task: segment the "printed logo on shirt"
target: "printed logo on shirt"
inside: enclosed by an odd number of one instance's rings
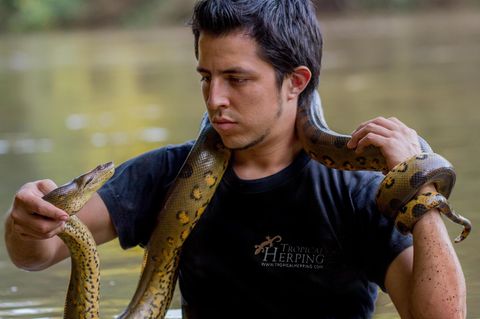
[[[325,249],[318,247],[308,246],[293,244],[284,241],[280,235],[274,236],[266,236],[264,241],[254,246],[254,255],[258,256],[258,259],[262,267],[275,268],[313,269],[323,269],[326,261],[326,253]]]

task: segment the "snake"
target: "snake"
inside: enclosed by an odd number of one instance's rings
[[[390,218],[396,219],[396,225],[402,233],[408,231],[407,224],[419,216],[418,212],[437,208],[452,221],[464,227],[461,235],[454,241],[460,241],[467,237],[471,229],[471,221],[452,211],[446,201],[455,183],[455,172],[451,163],[433,151],[426,141],[419,137],[422,152],[389,170],[381,151],[375,147],[366,147],[360,155],[346,146],[351,136],[337,133],[329,128],[325,121],[319,95],[316,91],[308,102],[298,106],[296,130],[305,151],[311,158],[332,169],[345,170],[367,170],[384,172],[385,176],[379,187],[376,197],[376,203],[380,211]],[[206,209],[229,163],[231,151],[224,146],[220,136],[213,128],[206,114],[202,121],[198,137],[167,194],[166,199],[158,215],[156,225],[146,247],[141,275],[134,294],[128,306],[117,318],[124,319],[142,318],[163,319],[171,302],[178,274],[178,267],[182,245]],[[99,291],[99,263],[95,242],[89,231],[74,214],[113,173],[113,163],[106,163],[45,195],[44,199],[67,211],[71,215],[63,232],[58,234],[71,252],[72,268],[69,286],[65,303],[64,319],[85,318],[95,319],[99,317],[98,297]],[[438,191],[434,201],[419,201],[416,195],[420,187],[427,183],[434,183]],[[408,205],[417,198],[418,205]],[[424,209],[417,209],[422,204]]]
[[[86,203],[90,198],[114,173],[114,166],[113,161],[100,165],[88,172],[75,178],[71,181],[55,189],[43,196],[44,200],[52,204],[65,211],[69,216],[62,231],[58,235],[67,246],[70,252],[71,258],[71,268],[69,285],[66,298],[64,313],[64,318],[87,318],[92,319],[99,318],[99,289],[100,283],[99,258],[94,238],[86,225],[81,222],[79,218],[75,215]]]

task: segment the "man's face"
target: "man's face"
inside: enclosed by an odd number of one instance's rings
[[[234,32],[224,36],[216,36],[206,33],[202,33],[199,38],[198,71],[202,77],[201,82],[203,95],[211,122],[227,147],[233,149],[245,149],[265,144],[281,135],[283,119],[287,116],[291,117],[291,112],[284,112],[284,100],[282,90],[278,88],[273,67],[258,56],[258,47],[255,41],[250,37],[241,32]]]

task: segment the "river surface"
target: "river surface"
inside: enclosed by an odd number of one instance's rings
[[[158,29],[121,31],[113,30],[79,32],[0,35],[0,215],[8,210],[16,190],[27,181],[50,178],[61,184],[103,162],[113,160],[118,164],[131,157],[154,148],[195,138],[204,108],[200,93],[199,77],[195,72],[192,39],[189,30],[182,26]],[[479,232],[480,206],[474,202],[480,194],[480,112],[478,108],[480,97],[480,12],[459,11],[386,16],[325,17],[322,21],[325,44],[322,76],[319,90],[322,96],[327,120],[331,128],[343,133],[349,133],[361,122],[379,115],[398,117],[427,139],[436,151],[450,160],[457,169],[457,185],[451,197],[451,204],[458,212],[471,219],[475,228],[468,239],[455,247],[463,267],[468,287],[468,318],[480,318]],[[3,243],[0,247],[0,318],[60,318],[69,275],[69,260],[42,272],[30,273],[17,269],[9,262]],[[112,318],[127,305],[138,281],[142,254],[140,249],[122,251],[116,241],[100,247],[102,273],[101,318]],[[375,318],[398,318],[394,307],[386,295],[380,294]],[[446,222],[452,239],[460,232],[460,226]],[[179,305],[177,296],[171,307],[176,310]],[[170,318],[178,318],[178,313],[170,312]]]

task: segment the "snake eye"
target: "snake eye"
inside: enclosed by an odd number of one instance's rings
[[[85,186],[86,186],[92,182],[94,178],[93,177],[92,175],[91,177],[89,177],[85,184]]]

